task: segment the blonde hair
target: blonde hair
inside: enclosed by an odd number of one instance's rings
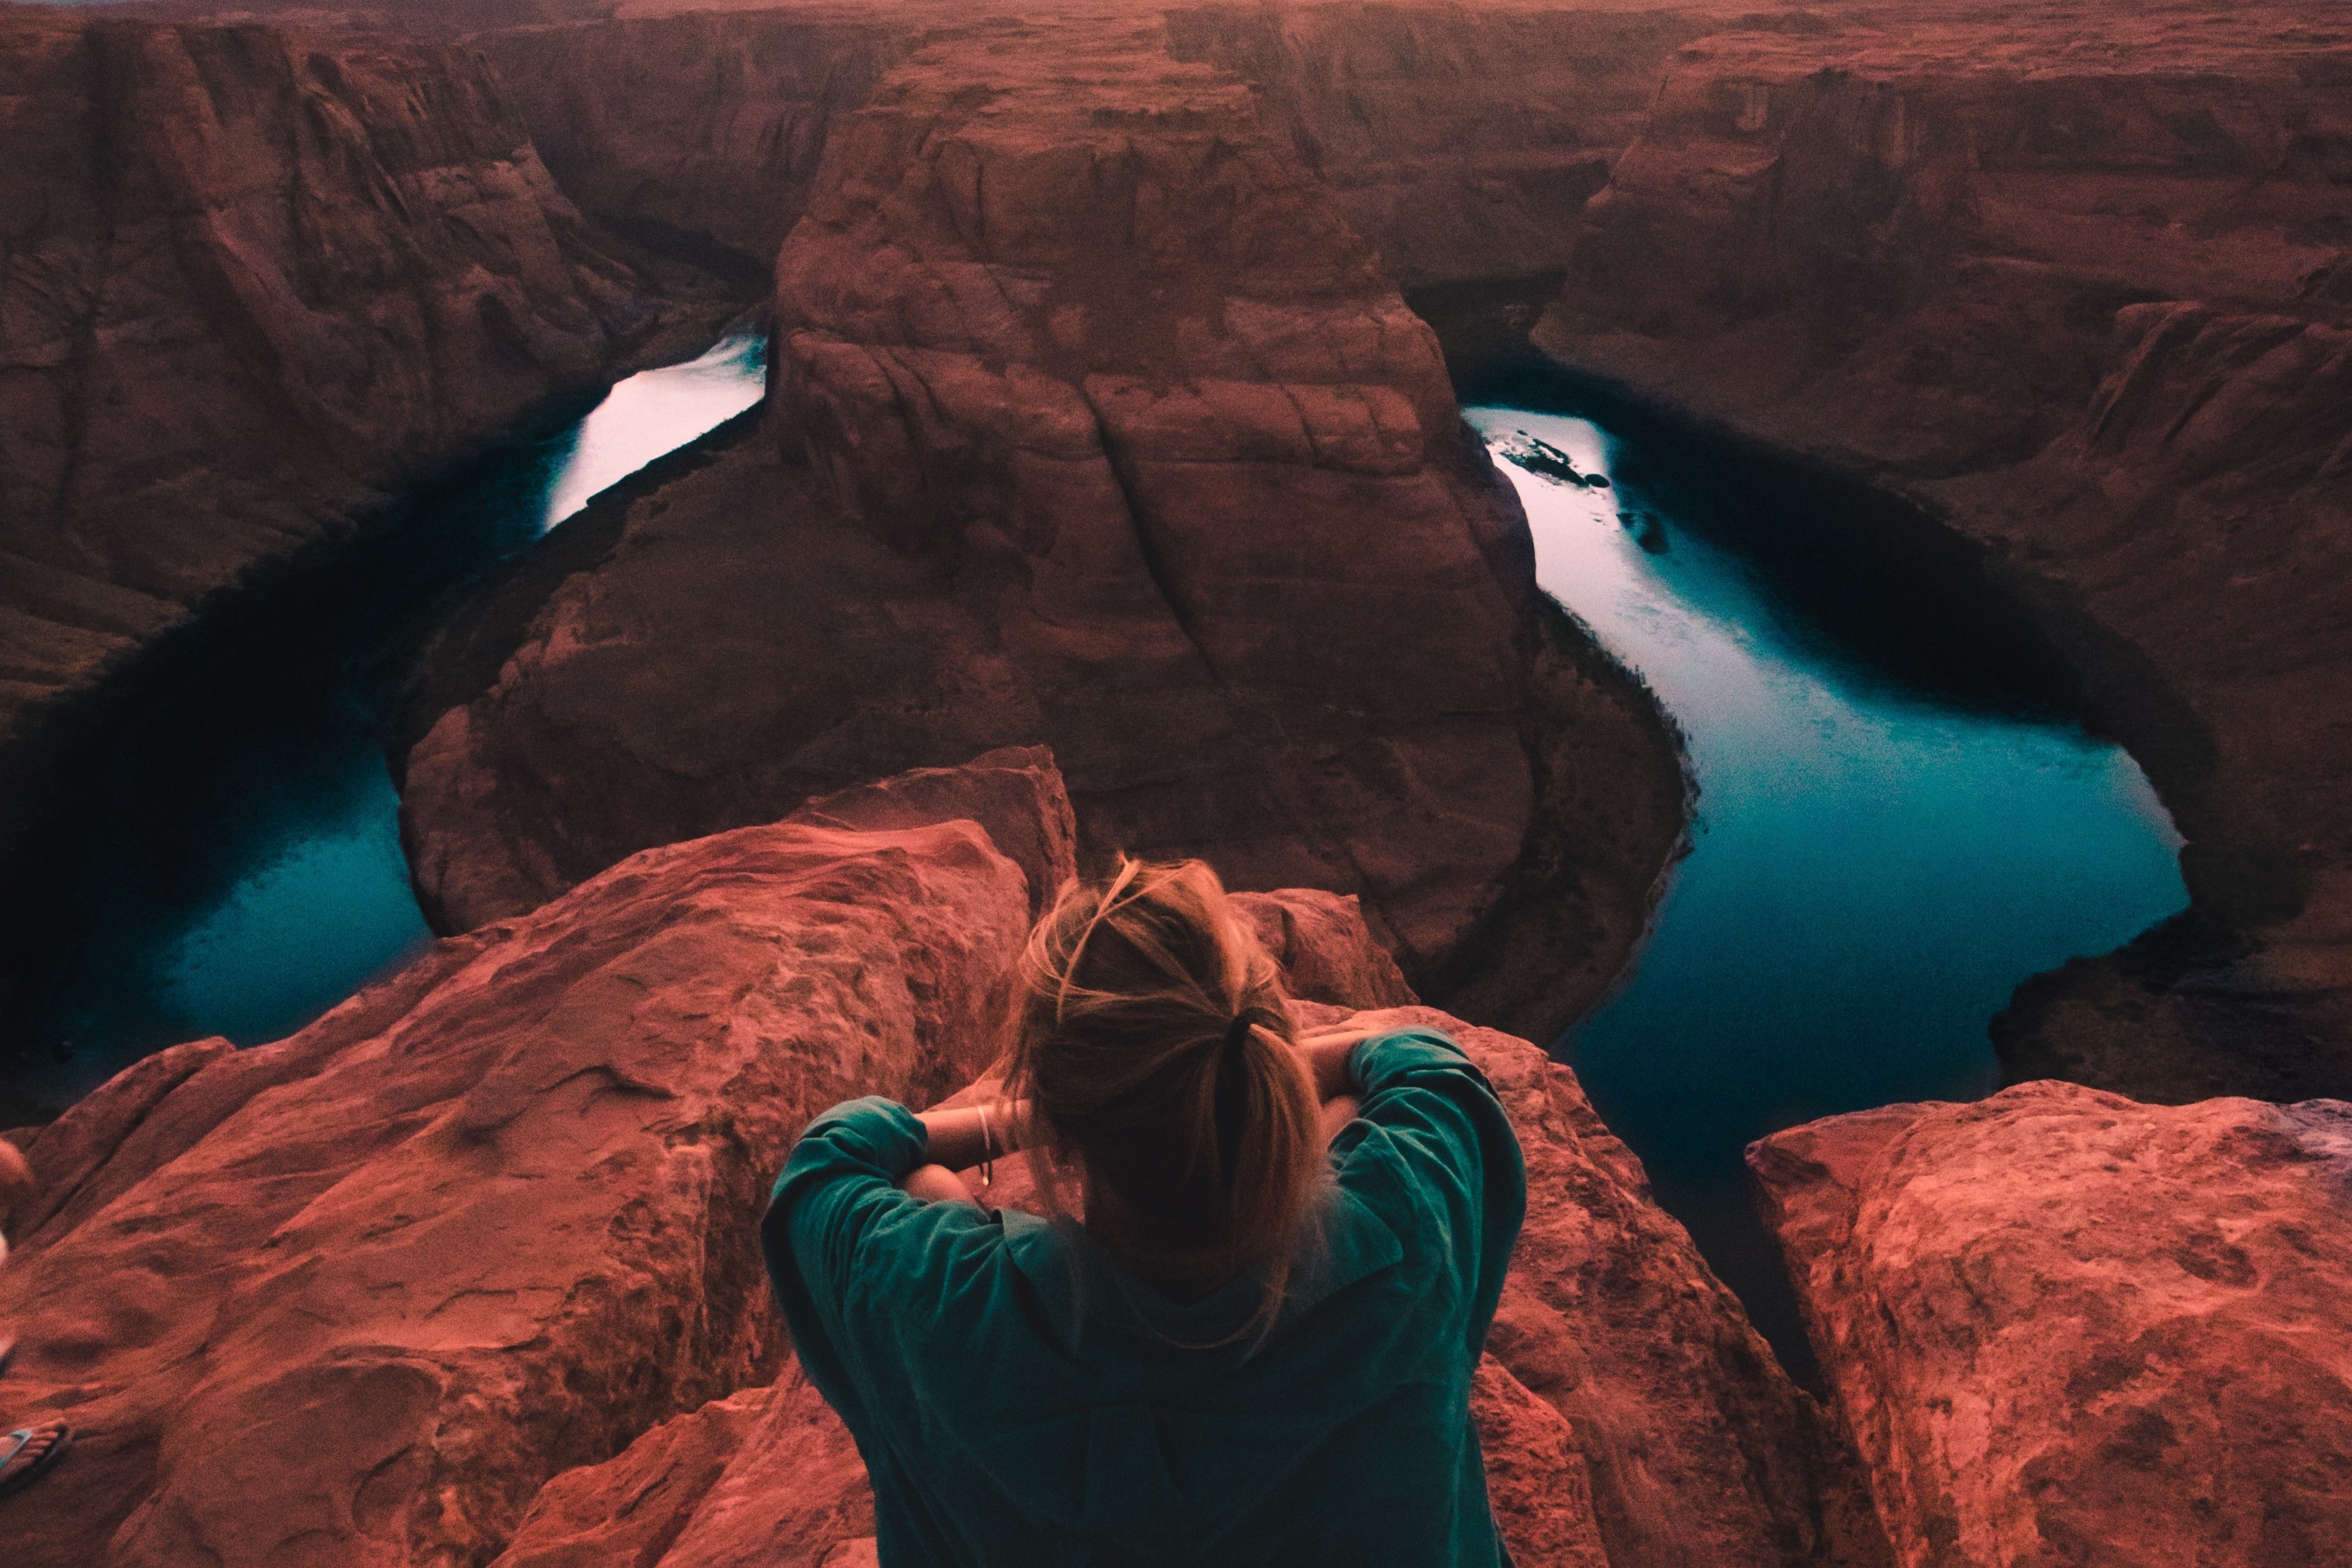
[[[1028,1100],[1042,1194],[1053,1210],[1070,1213],[1063,1176],[1074,1163],[1113,1196],[1132,1224],[1124,1233],[1095,1232],[1117,1259],[1152,1282],[1205,1290],[1248,1269],[1264,1279],[1265,1300],[1234,1338],[1270,1328],[1281,1310],[1306,1218],[1325,1176],[1313,1089],[1295,1047],[1296,1027],[1276,965],[1234,910],[1217,874],[1201,860],[1153,864],[1123,858],[1109,878],[1068,884],[1032,931],[1016,972],[1005,1075],[1009,1092]]]

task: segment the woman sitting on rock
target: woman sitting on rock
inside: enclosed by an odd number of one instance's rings
[[[1000,1099],[919,1115],[883,1099],[854,1100],[816,1118],[790,1156],[763,1225],[766,1257],[803,1367],[855,1434],[874,1487],[884,1568],[1209,1563],[1487,1568],[1503,1562],[1468,1406],[1471,1383],[1525,1206],[1525,1174],[1513,1132],[1488,1083],[1451,1040],[1429,1030],[1298,1033],[1275,963],[1241,922],[1208,866],[1123,863],[1107,881],[1069,887],[1032,933],[1020,964]],[[1049,1218],[981,1206],[957,1174],[1026,1145]],[[1356,1110],[1325,1148],[1318,1105]]]

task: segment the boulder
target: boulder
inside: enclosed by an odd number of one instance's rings
[[[1839,1408],[1853,1431],[1899,1563],[1948,1568],[2047,1563],[2180,1568],[2352,1561],[2352,1104],[2326,1100],[2281,1106],[2232,1098],[2168,1109],[2059,1081],[2021,1084],[1976,1105],[1901,1105],[1821,1121],[1763,1140],[1748,1152]]]
[[[487,1561],[551,1476],[615,1454],[657,1422],[774,1376],[782,1351],[755,1244],[761,1202],[793,1134],[818,1108],[870,1089],[920,1102],[971,1077],[987,1057],[992,993],[1031,924],[1029,879],[970,817],[1007,812],[1007,769],[979,769],[970,812],[933,778],[874,795],[898,808],[885,828],[794,819],[643,853],[524,919],[448,942],[290,1040],[237,1052],[205,1042],[145,1062],[33,1143],[44,1214],[0,1276],[0,1313],[24,1342],[5,1392],[14,1419],[64,1418],[81,1433],[69,1463],[0,1509],[13,1562],[62,1565],[228,1562],[355,1565]],[[1049,768],[1029,767],[1028,843],[1046,842],[1065,809]],[[927,822],[908,803],[926,792],[940,804]]]

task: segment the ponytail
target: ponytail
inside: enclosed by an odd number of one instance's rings
[[[1157,865],[1123,858],[1110,878],[1068,885],[1033,931],[1018,967],[1010,1036],[1007,1089],[1030,1103],[1042,1191],[1050,1207],[1069,1214],[1068,1173],[1080,1168],[1118,1205],[1128,1224],[1096,1231],[1119,1261],[1152,1280],[1203,1290],[1248,1270],[1265,1285],[1259,1309],[1235,1337],[1269,1330],[1282,1309],[1303,1227],[1324,1175],[1314,1091],[1295,1047],[1297,1030],[1276,964],[1235,914],[1214,871],[1199,860]]]

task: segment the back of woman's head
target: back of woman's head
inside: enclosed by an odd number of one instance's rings
[[[1009,1088],[1028,1097],[1040,1142],[1062,1163],[1077,1164],[1122,1212],[1110,1246],[1148,1279],[1206,1287],[1244,1269],[1259,1269],[1268,1285],[1260,1328],[1278,1310],[1300,1231],[1324,1171],[1313,1091],[1294,1046],[1295,1026],[1276,964],[1235,913],[1215,872],[1200,860],[1159,865],[1123,858],[1110,877],[1068,885],[1032,933],[1020,965],[1011,1040]],[[1042,1173],[1055,1197],[1051,1161]]]

